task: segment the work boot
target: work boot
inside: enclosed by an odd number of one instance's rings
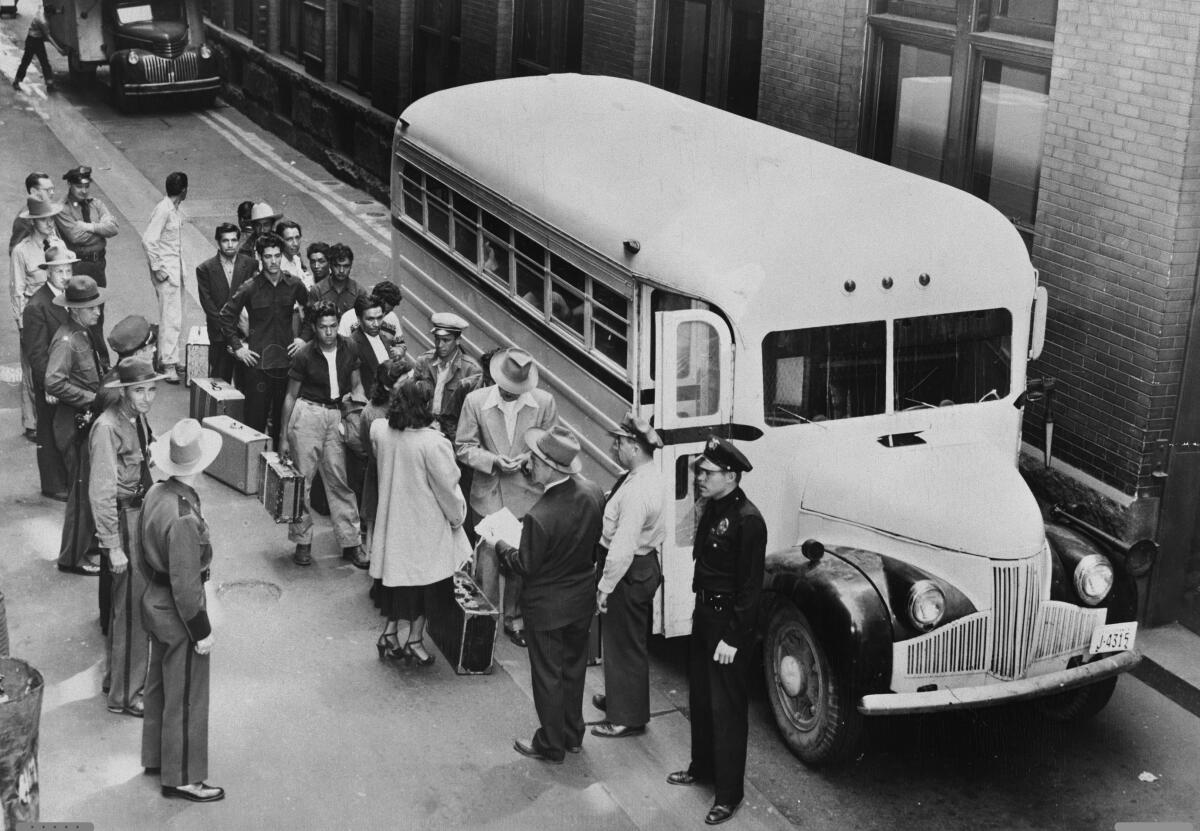
[[[312,564],[311,548],[311,544],[305,544],[301,543],[296,545],[294,553],[292,557],[294,564],[301,566],[308,566]]]
[[[363,549],[361,545],[343,548],[343,558],[350,560],[355,567],[361,569],[368,569],[370,562],[369,557]]]

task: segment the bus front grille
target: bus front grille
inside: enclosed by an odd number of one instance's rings
[[[199,76],[197,54],[193,51],[182,54],[179,58],[172,59],[164,58],[156,55],[143,58],[142,62],[146,83],[167,83],[175,81],[194,80]]]
[[[1041,581],[1037,558],[1016,562],[993,562],[993,608],[991,628],[992,650],[988,669],[995,677],[1006,680],[1023,677],[1033,652],[1036,624],[1038,620],[1040,585]]]

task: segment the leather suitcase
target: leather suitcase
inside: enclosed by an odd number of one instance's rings
[[[231,384],[221,379],[213,378],[196,378],[193,382],[190,401],[190,417],[199,421],[209,416],[226,415],[240,421],[244,418],[244,395]]]
[[[278,453],[272,452],[260,453],[260,484],[259,499],[277,524],[296,522],[302,517],[305,511],[305,484],[303,476],[295,467],[281,460]]]
[[[452,579],[453,591],[438,593],[428,613],[428,628],[432,639],[456,673],[461,675],[490,674],[493,670],[493,657],[495,644],[499,629],[499,612],[465,572],[455,572]]]
[[[209,360],[209,340],[206,325],[192,326],[189,330],[185,348],[185,367],[186,385],[190,387],[196,379],[208,377],[210,373]]]
[[[263,466],[261,455],[267,450],[269,436],[253,429],[230,417],[222,415],[203,418],[203,425],[219,433],[223,440],[220,452],[205,472],[244,494],[257,494],[260,489],[260,478]]]

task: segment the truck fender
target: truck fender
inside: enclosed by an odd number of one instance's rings
[[[780,604],[794,604],[809,620],[830,660],[846,672],[857,695],[887,691],[891,675],[893,632],[890,614],[878,590],[859,569],[829,551],[814,562],[806,558],[798,546],[769,555],[767,565],[767,601],[764,605],[763,628]]]
[[[1113,565],[1114,579],[1112,591],[1099,605],[1108,609],[1107,623],[1133,621],[1137,619],[1138,592],[1135,578],[1126,566],[1124,553],[1064,524],[1048,520],[1045,524],[1053,568],[1051,598],[1083,605],[1076,594],[1072,577],[1076,565],[1087,555],[1098,554],[1108,558]]]

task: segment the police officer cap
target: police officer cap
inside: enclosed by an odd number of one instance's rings
[[[468,321],[456,314],[448,312],[440,312],[431,315],[431,322],[433,327],[430,331],[435,335],[460,335],[462,331],[469,327]]]
[[[663,442],[655,430],[646,420],[636,416],[633,412],[627,412],[616,429],[607,431],[612,435],[629,438],[641,441],[647,446],[652,449],[663,447]]]
[[[112,349],[120,355],[127,355],[136,351],[151,341],[153,333],[152,325],[143,317],[139,315],[132,315],[123,319],[114,325],[107,338],[108,342]]]
[[[92,176],[92,169],[90,166],[82,165],[68,171],[63,177],[68,182],[74,184],[86,184],[91,182]]]
[[[715,435],[708,437],[702,457],[696,461],[697,466],[707,461],[709,469],[717,469],[734,472],[748,472],[752,470],[752,465],[742,452],[730,441]]]

